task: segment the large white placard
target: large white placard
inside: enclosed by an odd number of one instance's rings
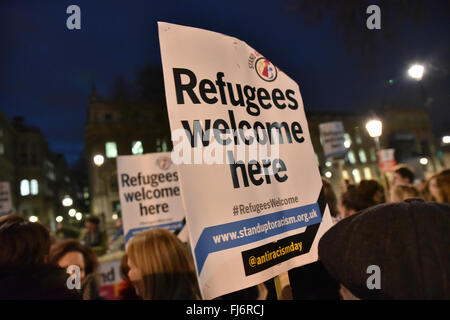
[[[154,228],[163,228],[174,231],[183,228],[185,216],[180,193],[179,180],[177,168],[172,162],[170,158],[170,153],[151,153],[142,155],[117,156],[117,172],[125,241],[128,242],[136,233]]]
[[[348,151],[344,144],[345,142],[345,133],[343,125],[341,121],[335,121],[331,122],[321,123],[319,126],[320,133],[322,145],[324,153],[324,157],[328,160],[339,159],[344,157]]]
[[[171,158],[178,166],[182,194],[189,231],[190,241],[203,298],[209,299],[258,284],[288,270],[317,260],[317,245],[322,234],[333,224],[323,196],[321,178],[318,170],[298,85],[267,59],[242,41],[222,34],[195,28],[159,22],[159,34],[167,104],[174,148]]]

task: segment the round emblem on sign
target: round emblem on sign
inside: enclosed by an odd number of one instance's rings
[[[172,163],[171,159],[168,157],[167,157],[164,156],[157,159],[157,165],[161,168],[159,169],[165,170],[169,169]]]
[[[277,76],[277,68],[267,59],[263,57],[261,57],[256,60],[255,65],[255,69],[259,77],[265,81],[271,82],[275,80]]]

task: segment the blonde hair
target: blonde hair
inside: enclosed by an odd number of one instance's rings
[[[173,233],[163,229],[153,229],[140,233],[131,240],[127,247],[127,255],[141,272],[143,280],[138,284],[141,297],[149,300],[166,299],[197,299],[200,297],[198,287],[193,261],[186,245],[181,242]]]
[[[439,172],[431,177],[430,181],[435,178],[436,180],[439,191],[439,199],[436,199],[437,203],[438,202],[450,203],[450,169],[444,169]]]
[[[391,191],[391,201],[393,201],[393,197],[395,196],[398,202],[405,201],[403,200],[414,198],[421,198],[420,194],[418,190],[415,186],[403,184],[401,184],[393,187]]]

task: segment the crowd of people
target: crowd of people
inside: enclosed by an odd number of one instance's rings
[[[289,271],[289,290],[283,290],[286,296],[296,300],[323,299],[421,299],[425,298],[450,299],[450,169],[446,169],[416,184],[414,173],[408,166],[400,165],[393,172],[388,192],[377,180],[363,180],[357,184],[343,183],[343,192],[337,197],[330,183],[323,179],[325,195],[334,226],[321,237],[318,250],[319,261]],[[0,299],[76,299],[91,300],[102,299],[99,293],[99,256],[107,252],[108,244],[106,234],[100,230],[98,217],[91,217],[86,220],[85,230],[80,234],[67,235],[68,231],[60,227],[54,236],[42,224],[29,222],[19,215],[11,214],[0,218]],[[119,286],[119,299],[129,300],[188,299],[201,299],[193,259],[188,245],[171,232],[161,229],[153,229],[138,234],[128,244],[121,258],[121,271],[122,281]],[[271,280],[259,285],[222,296],[217,299],[276,299],[275,288]],[[381,271],[381,288],[372,291],[366,284],[368,276],[367,267],[371,265],[377,265]],[[67,284],[69,275],[65,269],[74,265],[79,266],[81,286],[71,290]],[[113,241],[121,237],[123,250],[123,230],[120,225]]]

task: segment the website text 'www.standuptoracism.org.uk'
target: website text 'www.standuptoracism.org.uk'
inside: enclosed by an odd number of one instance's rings
[[[318,214],[314,208],[310,212],[298,214],[297,216],[285,217],[280,217],[279,219],[272,221],[268,221],[264,224],[258,223],[252,227],[244,227],[235,231],[218,234],[212,236],[214,243],[217,244],[252,236],[274,230],[281,227],[298,223],[306,223],[311,219],[317,218]],[[282,206],[293,204],[299,201],[298,196],[283,199],[279,198],[273,198],[266,202],[254,204],[251,203],[247,204],[238,204],[233,207],[233,215],[252,213],[260,213],[263,211]]]

